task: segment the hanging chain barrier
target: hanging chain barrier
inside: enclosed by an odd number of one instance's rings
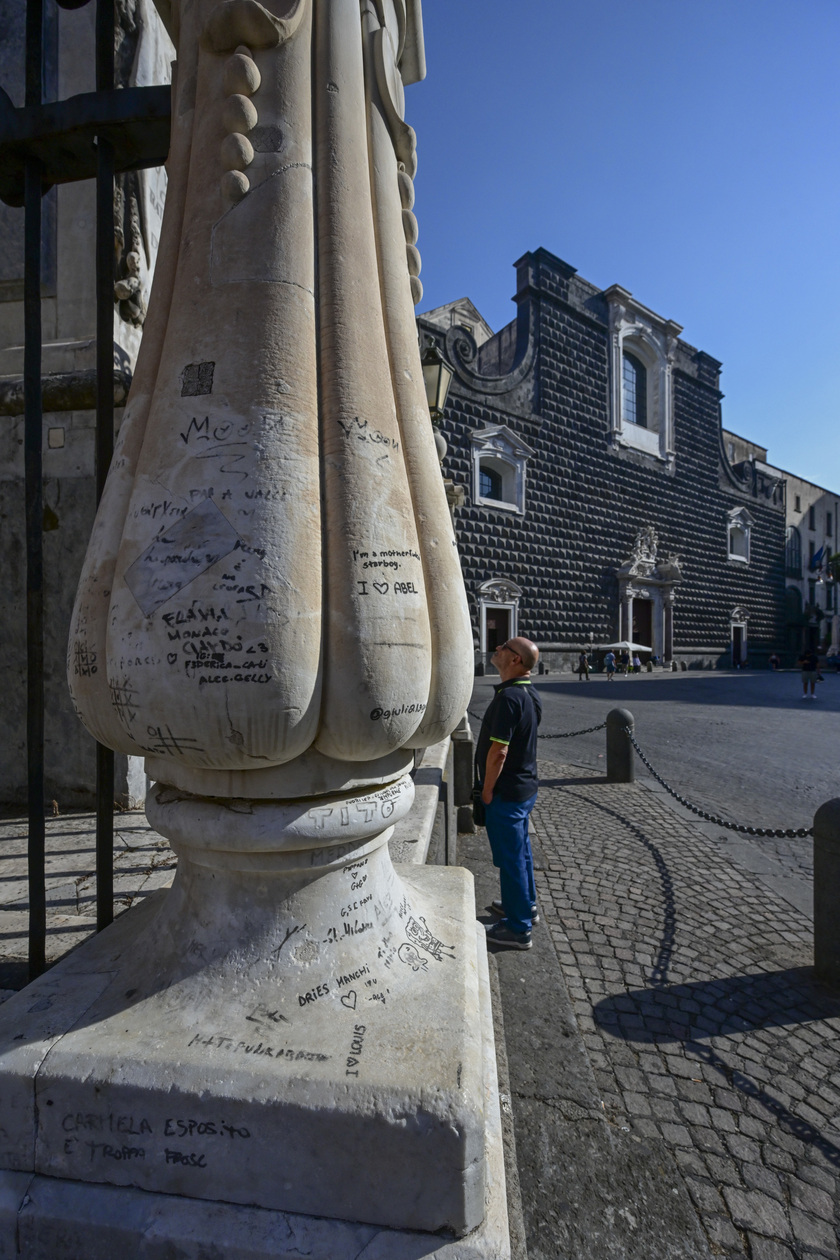
[[[560,739],[583,735],[595,732],[605,728],[607,724],[605,720],[597,725],[579,730],[575,731],[556,733],[548,733],[538,732],[539,739]],[[482,721],[482,717],[468,710],[470,716],[480,725]]]
[[[539,739],[560,739],[583,735],[595,732],[605,728],[607,724],[606,721],[594,726],[575,731],[556,733],[545,733],[539,732]]]
[[[691,803],[665,781],[656,771],[640,747],[630,726],[623,726],[623,730],[640,759],[654,779],[679,803],[700,818],[722,828],[738,833],[756,837],[771,838],[805,839],[813,836],[813,828],[768,828],[743,825],[722,818]],[[580,730],[568,732],[539,734],[539,738],[544,740],[569,738],[589,734],[605,728],[607,724],[606,720],[600,724]],[[470,711],[470,716],[480,723],[482,718]]]
[[[640,759],[655,780],[675,799],[686,808],[704,820],[731,831],[752,836],[770,838],[807,838],[813,836],[813,828],[767,828],[742,825],[721,818],[692,804],[670,786],[655,770],[639,745],[630,727],[626,725],[623,729]]]

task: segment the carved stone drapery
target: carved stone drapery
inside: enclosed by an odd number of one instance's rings
[[[145,321],[152,273],[156,259],[162,209],[166,191],[166,171],[162,169],[117,173],[114,182],[114,222],[115,244],[114,269],[114,297],[120,317],[125,323],[141,328]],[[152,0],[115,0],[115,44],[114,55],[115,85],[120,88],[151,85],[168,79],[171,56],[171,46],[154,12]]]

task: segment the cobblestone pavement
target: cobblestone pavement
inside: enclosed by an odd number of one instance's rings
[[[544,761],[532,829],[540,900],[610,1125],[666,1145],[681,1171],[714,1254],[764,1260],[839,1256],[837,1201],[840,1155],[840,998],[811,979],[812,931],[808,917],[725,851],[725,847],[643,784],[611,785],[582,769]],[[778,857],[808,873],[808,851],[784,851]]]
[[[52,963],[96,930],[95,815],[91,813],[74,813],[46,819],[47,963]],[[0,999],[26,984],[28,964],[27,820],[23,818],[0,819]],[[174,876],[175,857],[166,841],[149,827],[142,810],[115,815],[114,884],[115,914],[119,914],[153,890],[168,885]]]

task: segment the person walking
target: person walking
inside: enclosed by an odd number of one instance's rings
[[[634,673],[641,673],[641,660],[637,652],[633,657],[632,664]]]
[[[624,675],[627,676],[629,671],[630,663],[630,656],[628,650],[622,650],[619,659],[622,670]]]
[[[604,664],[607,676],[607,682],[610,683],[612,681],[616,671],[616,660],[615,653],[610,649],[606,654],[604,660]]]
[[[590,666],[586,652],[582,651],[579,655],[577,670],[579,681],[583,681],[584,677],[589,682]]]
[[[810,699],[815,700],[815,689],[818,673],[818,660],[816,652],[808,647],[800,656],[798,663],[801,673],[803,692],[803,699],[808,698],[808,688],[810,684]]]
[[[490,907],[501,920],[486,929],[488,943],[524,950],[532,948],[531,930],[538,917],[528,821],[537,797],[537,734],[542,711],[541,698],[532,686],[530,674],[540,656],[536,645],[526,638],[516,637],[497,648],[491,659],[501,678],[483,719],[476,749],[476,765],[485,811],[485,824],[494,864],[499,870],[501,896]]]

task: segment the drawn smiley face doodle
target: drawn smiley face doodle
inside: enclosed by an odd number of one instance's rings
[[[413,972],[426,971],[428,967],[428,959],[424,958],[415,947],[415,946],[409,943],[403,943],[398,950],[398,957],[402,962],[411,967]]]

